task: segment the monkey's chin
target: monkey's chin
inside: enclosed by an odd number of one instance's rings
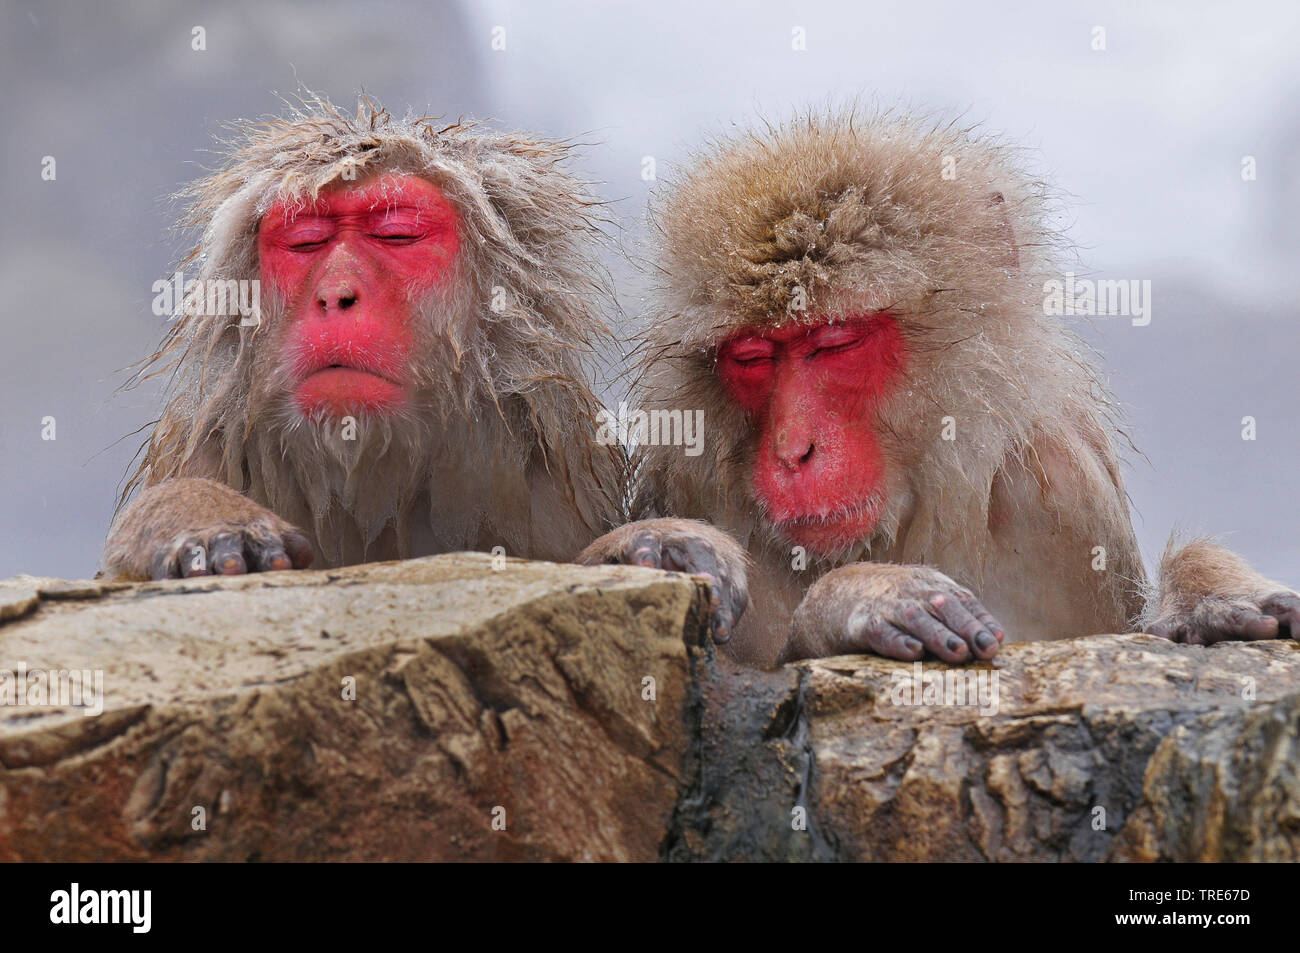
[[[861,506],[842,513],[836,513],[828,516],[802,517],[777,522],[775,526],[781,534],[791,542],[819,556],[832,557],[870,537],[879,522],[880,513],[878,506]]]
[[[360,413],[383,413],[396,411],[407,403],[408,393],[402,386],[376,374],[354,368],[340,367],[328,367],[310,374],[299,386],[295,394],[296,404],[301,412],[309,416],[339,417]]]

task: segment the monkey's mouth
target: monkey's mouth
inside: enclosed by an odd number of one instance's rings
[[[305,375],[294,394],[299,410],[309,415],[342,416],[359,412],[380,412],[396,410],[406,403],[408,395],[405,387],[376,371],[342,364],[331,364],[319,368]]]
[[[878,525],[884,502],[873,496],[865,501],[847,504],[816,513],[795,515],[773,520],[775,526],[781,534],[791,541],[821,555],[827,555],[867,539]]]

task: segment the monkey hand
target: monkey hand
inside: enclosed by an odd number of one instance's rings
[[[618,563],[683,572],[706,577],[711,585],[711,632],[715,642],[722,644],[728,642],[748,604],[747,561],[743,548],[726,533],[701,521],[672,518],[662,518],[633,522],[601,537],[586,548],[574,561],[580,564]]]
[[[1224,596],[1206,597],[1189,606],[1162,614],[1143,629],[1147,633],[1185,644],[1210,645],[1222,641],[1262,640],[1290,637],[1300,639],[1300,594],[1279,586],[1273,591],[1244,593],[1236,597]]]
[[[1241,556],[1207,539],[1196,539],[1178,547],[1172,540],[1162,557],[1159,569],[1159,596],[1144,632],[1185,644],[1208,645],[1222,641],[1273,639],[1283,637],[1300,638],[1300,594],[1255,572]]]
[[[794,615],[791,638],[781,661],[866,652],[907,661],[920,659],[927,651],[948,664],[993,658],[1005,636],[1002,627],[972,593],[942,573],[924,566],[858,563],[827,572],[808,590]]]
[[[289,523],[226,485],[204,478],[176,477],[145,489],[122,513],[109,534],[105,554],[106,576],[138,580],[174,578],[216,574],[229,575],[308,567],[314,556],[308,539]]]

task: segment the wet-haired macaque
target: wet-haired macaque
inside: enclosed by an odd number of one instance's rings
[[[609,343],[600,310],[610,300],[592,249],[599,235],[589,196],[561,166],[567,148],[554,142],[421,118],[398,120],[365,98],[353,117],[318,99],[272,123],[244,125],[224,167],[191,188],[188,225],[200,231],[199,243],[183,264],[199,270],[150,368],[175,375],[172,393],[127,491],[142,488],[111,529],[104,558],[106,575],[134,579],[254,572],[501,546],[506,554],[563,561],[620,521],[621,450],[597,443],[589,358]],[[254,313],[214,313],[207,289],[232,287],[255,281]]]
[[[708,449],[694,457],[671,445],[644,445],[637,460],[639,513],[663,517],[630,524],[593,543],[579,558],[701,571],[718,581],[715,638],[733,658],[756,664],[863,651],[908,661],[927,656],[953,663],[994,657],[1003,642],[1129,631],[1132,626],[1190,643],[1300,635],[1300,597],[1217,545],[1201,540],[1166,551],[1155,588],[1147,585],[1119,472],[1115,412],[1079,342],[1045,306],[1045,283],[1062,275],[1060,238],[1047,229],[1044,190],[1017,170],[1008,149],[949,127],[931,128],[903,118],[846,116],[813,117],[724,144],[698,162],[658,208],[656,272],[662,278],[644,345],[637,406],[647,411],[705,409]]]

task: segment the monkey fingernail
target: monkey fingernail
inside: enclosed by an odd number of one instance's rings
[[[284,533],[283,540],[286,551],[291,558],[294,568],[303,569],[308,568],[314,560],[314,554],[309,540],[304,535],[294,532]]]
[[[975,640],[976,644],[979,649],[986,651],[997,646],[998,642],[988,631],[982,631],[977,634]]]
[[[286,551],[276,546],[271,546],[261,550],[256,559],[257,571],[265,572],[286,570],[293,567],[293,561]]]

